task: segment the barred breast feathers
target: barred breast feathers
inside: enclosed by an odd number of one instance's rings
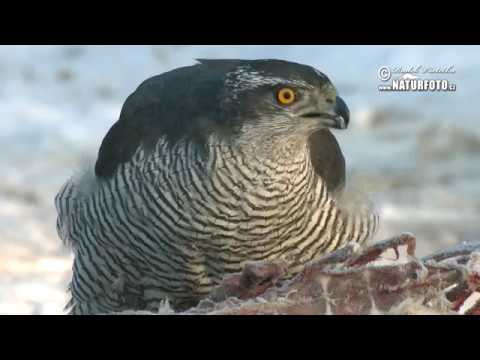
[[[110,295],[102,295],[102,289],[111,289],[118,274],[128,273],[130,286],[142,279],[147,289],[142,301],[155,303],[165,296],[178,300],[207,294],[226,274],[240,271],[245,261],[271,261],[283,258],[289,263],[291,276],[300,271],[304,264],[327,252],[335,250],[350,241],[363,243],[374,234],[378,225],[378,217],[369,206],[354,206],[331,193],[322,179],[316,175],[308,158],[308,147],[299,152],[295,143],[285,147],[275,160],[269,160],[254,149],[239,151],[224,143],[211,141],[207,157],[188,141],[180,141],[172,146],[160,140],[154,152],[148,153],[139,148],[131,162],[121,164],[111,179],[98,179],[92,170],[85,170],[76,174],[68,181],[55,198],[58,213],[57,228],[60,238],[74,249],[76,255],[74,276],[71,283],[73,312],[92,312],[91,306],[100,306],[101,300],[106,302],[105,309],[116,306]],[[87,283],[81,276],[97,280]],[[97,299],[92,305],[84,299]]]
[[[368,203],[345,201],[345,197],[333,197],[330,191],[326,191],[324,182],[317,177],[305,176],[309,183],[294,184],[293,178],[302,178],[302,174],[294,174],[303,171],[306,175],[311,169],[311,163],[301,164],[309,156],[308,147],[302,152],[295,151],[300,156],[296,157],[289,153],[279,154],[278,159],[270,161],[266,160],[261,163],[261,169],[255,162],[255,153],[262,154],[256,148],[251,154],[234,152],[231,147],[222,142],[211,139],[208,155],[196,150],[195,145],[182,140],[171,146],[160,139],[154,152],[146,154],[142,148],[138,149],[130,163],[123,164],[115,176],[130,174],[142,182],[151,182],[158,189],[162,189],[162,183],[174,180],[173,176],[179,176],[177,185],[193,187],[185,191],[195,191],[195,184],[209,178],[218,181],[216,188],[221,195],[221,188],[225,189],[227,185],[221,182],[235,182],[236,190],[249,185],[251,190],[256,186],[259,190],[255,193],[258,198],[251,201],[261,201],[261,190],[273,180],[270,186],[278,192],[294,190],[297,197],[304,196],[310,199],[310,204],[314,206],[338,206],[338,210],[346,217],[342,226],[350,222],[357,223],[367,218],[367,227],[363,230],[370,237],[375,233],[378,223],[378,216]],[[73,238],[69,232],[70,223],[76,211],[97,194],[101,186],[108,186],[113,179],[98,179],[92,170],[84,170],[71,178],[58,194],[55,201],[59,215],[57,224],[60,237],[68,244],[72,245]],[[235,172],[236,179],[225,177],[211,176],[223,172]],[[183,190],[176,189],[176,201],[189,201],[188,196],[177,197]],[[124,185],[125,194],[119,196],[132,196],[131,192],[136,190]],[[219,202],[218,207],[223,208],[228,220],[229,206],[222,206]],[[298,202],[298,214],[307,214]],[[309,214],[313,221],[323,222],[321,218],[313,219],[314,215]],[[293,151],[291,146],[286,146],[284,151]],[[240,168],[239,163],[243,166],[250,161],[250,166]],[[305,194],[317,187],[309,196]],[[231,191],[223,196],[235,195]],[[321,216],[321,211],[317,211],[317,217]],[[317,201],[311,197],[316,195]],[[284,221],[289,220],[285,218],[279,220]]]
[[[73,238],[70,233],[71,222],[77,214],[77,209],[98,189],[98,181],[95,176],[92,164],[91,163],[85,164],[71,175],[70,177],[60,189],[56,195],[54,201],[57,213],[57,231],[60,238],[63,242],[65,246],[74,247]]]

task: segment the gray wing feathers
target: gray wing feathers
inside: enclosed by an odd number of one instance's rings
[[[326,182],[329,192],[333,193],[337,193],[343,190],[345,183],[345,160],[339,145],[336,139],[328,129],[324,129],[316,132],[310,136],[309,142],[312,164],[317,175],[318,175]]]

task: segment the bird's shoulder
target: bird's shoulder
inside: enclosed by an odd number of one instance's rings
[[[336,138],[328,129],[323,129],[312,134],[309,139],[309,144],[311,160],[313,166],[316,174],[320,176],[326,184],[329,192],[333,193],[337,193],[343,190],[345,183],[345,160],[343,154]]]
[[[226,120],[214,105],[212,98],[220,97],[223,79],[220,72],[215,70],[211,65],[207,67],[198,64],[173,70],[147,79],[125,100],[119,118],[108,131],[101,144],[95,166],[95,174],[102,178],[110,178],[121,163],[128,162],[141,146],[145,152],[153,151],[160,138],[172,144],[183,138],[188,138],[200,145],[205,142],[209,132],[212,128],[221,127]]]

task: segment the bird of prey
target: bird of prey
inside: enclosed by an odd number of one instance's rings
[[[283,260],[288,266],[288,277],[297,274],[306,263],[349,242],[363,243],[376,232],[379,216],[370,208],[352,212],[341,209],[336,195],[343,191],[345,180],[345,161],[339,146],[330,129],[346,129],[349,123],[349,110],[328,77],[313,67],[281,60],[242,60],[200,59],[195,65],[179,68],[145,80],[125,101],[119,119],[110,129],[101,144],[95,166],[71,178],[54,198],[58,214],[57,229],[60,238],[72,248],[74,253],[73,274],[69,289],[72,297],[67,306],[70,314],[92,314],[118,312],[126,310],[157,310],[160,303],[167,300],[178,311],[196,304],[229,274],[239,272],[246,262]]]

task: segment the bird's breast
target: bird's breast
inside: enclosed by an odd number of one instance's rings
[[[230,164],[229,166],[207,172],[190,167],[180,177],[178,172],[171,176],[163,176],[166,181],[158,181],[157,193],[168,194],[169,199],[176,202],[177,210],[184,215],[178,219],[178,225],[184,229],[190,229],[191,235],[197,239],[202,238],[204,243],[227,243],[254,246],[259,243],[271,243],[280,241],[282,233],[288,233],[291,228],[304,224],[315,198],[321,195],[318,191],[313,190],[312,181],[314,174],[295,174],[284,172],[273,176],[266,171],[256,172]]]

